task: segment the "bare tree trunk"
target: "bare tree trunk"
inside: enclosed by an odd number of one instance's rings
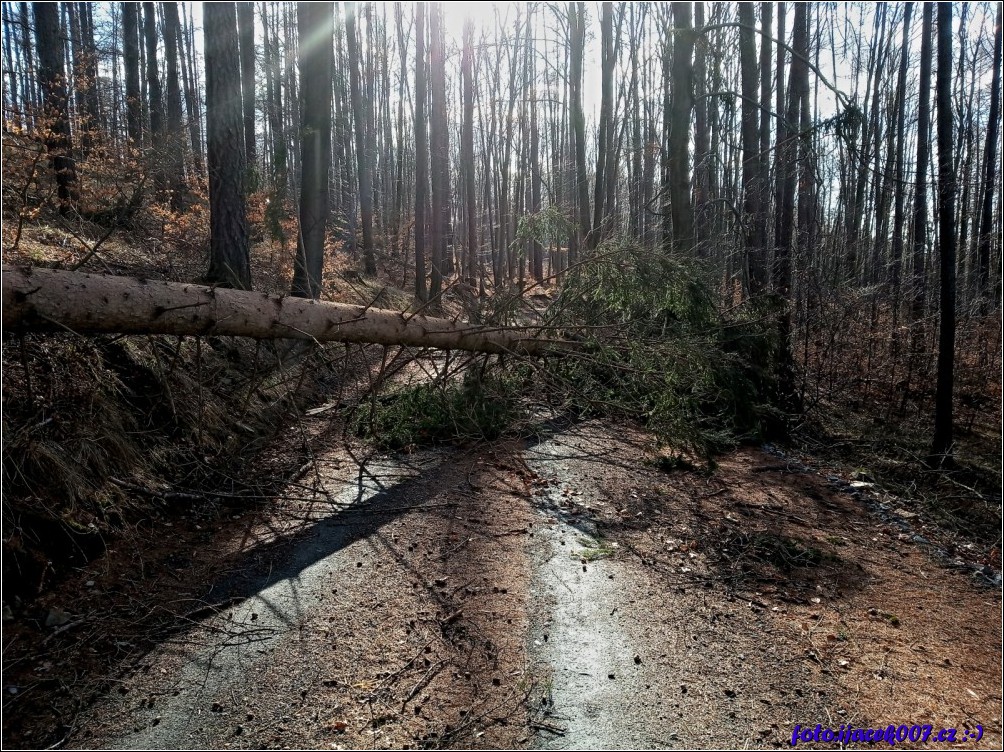
[[[157,146],[161,143],[163,132],[163,120],[164,114],[162,94],[157,59],[157,28],[155,4],[151,2],[143,2],[144,26],[146,77],[149,105],[151,143]],[[163,182],[162,169],[158,166],[156,171],[161,174],[161,182]]]
[[[181,90],[178,60],[178,41],[180,34],[180,21],[176,2],[163,2],[162,6],[164,18],[165,59],[167,66],[166,91],[166,105],[165,158],[167,165],[168,184],[171,192],[170,199],[171,210],[178,212],[184,210],[186,187],[184,177],[184,140],[183,136]]]
[[[676,35],[673,46],[670,127],[668,137],[668,180],[673,228],[672,245],[678,250],[690,250],[694,243],[694,231],[689,152],[691,114],[693,109],[693,56],[695,41],[690,2],[673,2],[673,25]]]
[[[1000,227],[995,238],[993,231],[993,198],[996,181],[996,161],[998,157],[998,132],[1000,125],[1001,111],[1002,25],[1004,25],[1004,5],[998,4],[994,40],[994,57],[990,100],[990,111],[987,124],[982,181],[981,213],[978,236],[977,271],[977,288],[984,314],[988,313],[991,300],[999,297],[1000,280],[995,281],[996,295],[992,294],[990,286],[990,264],[991,250],[995,240],[1000,244]]]
[[[181,68],[185,91],[186,110],[189,122],[189,133],[195,172],[200,178],[205,176],[201,124],[202,120],[197,75],[197,68],[194,51],[194,31],[186,12],[187,4],[182,4],[182,26],[180,31],[181,53]]]
[[[911,316],[916,325],[922,321],[926,294],[926,281],[927,211],[928,207],[927,192],[927,173],[930,161],[930,96],[933,55],[933,31],[935,3],[926,1],[923,5],[923,15],[919,89],[917,148],[913,210],[913,262]],[[915,327],[912,337],[911,351],[918,353],[923,337],[919,327]]]
[[[332,2],[299,2],[297,6],[297,23],[299,36],[302,41],[299,48],[301,131],[301,182],[298,242],[291,295],[316,299],[320,296],[329,198],[328,178],[331,159],[331,122],[334,14]]]
[[[752,296],[759,296],[765,291],[768,279],[766,245],[764,235],[766,223],[761,201],[764,187],[760,170],[762,162],[759,150],[759,125],[758,88],[760,81],[757,69],[757,57],[754,22],[754,4],[741,2],[738,6],[742,103],[741,112],[743,215],[745,228],[745,248],[749,280],[749,290]]]
[[[785,166],[781,204],[779,208],[778,234],[774,270],[774,288],[782,309],[778,318],[781,343],[779,357],[779,391],[783,402],[793,411],[797,409],[791,339],[791,298],[793,258],[798,242],[794,235],[794,215],[796,188],[798,141],[790,134],[798,132],[797,124],[808,96],[808,69],[807,65],[809,40],[808,3],[799,1],[795,6],[793,37],[793,53],[791,62],[787,104],[784,119],[787,123],[788,139],[779,148],[779,165]],[[806,228],[800,227],[800,233]]]
[[[13,31],[15,24],[13,17],[13,3],[4,3],[2,7],[4,70],[5,77],[4,92],[4,103],[10,101],[10,108],[18,113],[17,117],[21,124],[24,124],[22,119],[27,109],[24,96],[18,96],[18,78],[14,55],[15,43],[13,37]],[[4,131],[8,131],[8,120],[4,118],[3,127]]]
[[[437,3],[431,6],[431,110],[430,122],[432,197],[432,271],[430,289],[430,298],[436,300],[442,291],[449,221],[449,152],[446,105],[445,47],[441,5]]]
[[[473,21],[467,20],[464,29],[462,61],[463,94],[464,114],[462,140],[462,168],[464,175],[465,201],[467,216],[467,260],[465,266],[465,277],[468,284],[473,286],[475,281],[477,248],[477,213],[475,175],[474,146],[473,46],[474,28]]]
[[[73,209],[78,199],[76,167],[72,152],[72,144],[68,110],[69,103],[65,77],[63,42],[60,27],[58,6],[54,3],[36,2],[33,6],[38,67],[46,119],[49,123],[46,133],[46,147],[57,182],[57,192],[61,213],[66,213]]]
[[[585,124],[582,101],[582,71],[585,35],[585,11],[583,2],[569,2],[568,19],[570,54],[570,79],[569,83],[570,97],[570,118],[574,136],[576,184],[578,203],[579,232],[576,239],[576,246],[580,245],[579,240],[589,236],[591,229],[585,151]]]
[[[587,237],[587,245],[590,250],[595,249],[600,242],[605,219],[604,208],[605,171],[607,167],[607,161],[613,138],[613,72],[615,61],[613,37],[613,11],[611,2],[603,2],[601,17],[601,101],[597,148],[592,229]]]
[[[695,31],[702,36],[698,37],[699,46],[695,48],[694,76],[695,80],[694,184],[695,199],[694,203],[696,235],[695,239],[698,244],[698,255],[704,256],[707,251],[707,242],[710,237],[710,225],[708,221],[708,205],[710,197],[710,184],[709,173],[711,169],[710,134],[708,120],[708,108],[707,62],[709,57],[708,40],[701,32],[705,24],[705,13],[704,2],[699,1],[695,3]]]
[[[281,241],[284,247],[286,240],[281,220],[286,216],[285,209],[288,181],[288,143],[285,132],[283,115],[282,76],[279,49],[279,20],[278,13],[273,13],[272,30],[270,35],[267,20],[267,14],[262,15],[264,24],[265,72],[267,80],[267,112],[270,135],[271,151],[271,194],[269,204],[266,210],[266,220],[272,237]]]
[[[896,101],[896,136],[897,140],[894,203],[894,220],[891,251],[892,270],[892,344],[893,352],[897,351],[899,340],[898,333],[902,261],[904,241],[906,188],[904,179],[905,167],[905,149],[907,137],[905,126],[906,94],[910,31],[913,2],[906,2],[904,8],[903,33]]]
[[[581,349],[577,342],[547,339],[535,328],[485,329],[448,320],[362,306],[326,302],[190,284],[37,268],[2,267],[3,317],[4,331],[71,331],[82,334],[102,333],[243,336],[261,339],[299,339],[423,347],[491,353],[537,354]]]
[[[246,212],[245,181],[246,164],[243,146],[242,115],[240,101],[240,67],[235,3],[231,2],[208,2],[203,4],[204,40],[206,59],[207,154],[208,162],[211,236],[210,263],[206,278],[210,284],[247,290],[251,290],[250,245]]]
[[[356,155],[363,242],[363,254],[365,273],[372,276],[377,274],[373,244],[373,195],[371,165],[372,155],[367,147],[367,134],[372,126],[367,115],[368,111],[364,104],[361,90],[360,75],[361,65],[355,19],[356,3],[346,3],[345,21],[352,107],[354,124]]]
[[[40,75],[36,75],[37,69],[33,52],[30,30],[32,29],[30,7],[28,2],[20,2],[18,15],[21,26],[20,36],[21,46],[20,52],[23,65],[22,72],[22,91],[28,112],[26,114],[26,124],[31,125],[37,116],[33,114],[39,107],[39,94],[38,87]]]
[[[951,91],[951,82],[953,69],[952,50],[952,4],[939,2],[937,9],[937,32],[938,36],[936,92],[937,114],[939,241],[940,255],[940,319],[935,406],[935,425],[931,451],[932,461],[939,465],[950,462],[953,449],[953,402],[956,314],[955,310],[956,252],[955,213],[956,179],[953,161],[953,117]]]
[[[415,217],[415,254],[416,278],[415,283],[416,297],[423,302],[427,300],[426,274],[426,250],[427,230],[426,211],[428,200],[427,194],[429,182],[429,147],[427,127],[426,107],[428,95],[427,89],[425,31],[426,4],[418,1],[415,5],[416,23],[416,53],[415,116],[416,162]]]
[[[243,108],[244,136],[247,163],[253,183],[257,168],[256,129],[255,124],[255,35],[253,2],[237,2],[238,29],[240,42],[241,76]]]

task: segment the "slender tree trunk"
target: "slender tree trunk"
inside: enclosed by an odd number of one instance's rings
[[[11,110],[17,112],[19,121],[27,109],[23,98],[18,96],[18,78],[14,55],[15,43],[13,37],[13,29],[15,25],[13,17],[13,3],[4,3],[2,7],[3,31],[3,49],[5,82],[4,87],[4,105],[9,101]],[[5,132],[8,128],[8,120],[4,117],[3,128]]]
[[[415,104],[416,176],[415,203],[415,255],[416,277],[415,283],[416,297],[424,303],[428,297],[426,282],[426,251],[427,229],[426,211],[428,200],[427,194],[429,182],[429,145],[427,127],[426,107],[428,96],[426,70],[425,23],[427,4],[418,1],[415,5],[416,31]]]
[[[76,135],[81,154],[86,157],[90,153],[92,145],[92,129],[94,125],[88,120],[85,103],[85,95],[86,77],[83,71],[82,37],[78,2],[65,2],[61,5],[64,24],[64,32],[68,32],[69,37],[65,46],[65,65],[69,76],[67,84],[73,103],[71,110],[71,129]]]
[[[1000,227],[995,237],[993,230],[993,199],[996,182],[996,162],[998,158],[998,131],[1000,126],[1002,99],[1001,71],[1002,65],[1002,25],[1004,25],[1004,5],[998,3],[994,39],[994,57],[990,101],[990,110],[987,123],[986,140],[983,157],[981,209],[978,236],[977,269],[977,289],[984,315],[988,313],[991,301],[999,298],[1000,280],[995,280],[996,295],[991,291],[990,278],[990,268],[991,250],[995,241],[1000,245]]]
[[[690,123],[693,106],[693,57],[695,38],[692,21],[691,2],[673,2],[673,23],[675,35],[672,62],[671,110],[668,149],[668,186],[670,197],[673,228],[673,247],[680,250],[690,250],[694,244],[694,228],[689,155]]]
[[[926,253],[928,233],[928,207],[927,174],[930,162],[931,114],[930,100],[933,58],[933,35],[935,2],[924,2],[923,9],[922,37],[919,83],[917,149],[913,211],[913,262],[911,316],[915,324],[911,349],[916,354],[922,346],[923,334],[920,327],[924,314],[926,291]]]
[[[765,238],[765,217],[761,202],[764,187],[760,171],[761,163],[758,128],[759,120],[758,95],[759,75],[757,69],[757,57],[754,22],[754,4],[741,2],[738,6],[742,103],[741,114],[743,214],[746,231],[745,244],[750,292],[753,297],[761,295],[766,289],[768,277]]]
[[[123,26],[123,55],[125,71],[125,87],[127,132],[130,142],[136,146],[140,145],[142,134],[142,116],[139,65],[139,30],[138,5],[133,2],[121,2]]]
[[[167,163],[168,184],[171,192],[170,205],[173,211],[183,211],[186,191],[184,176],[184,143],[182,106],[178,59],[178,41],[180,34],[180,21],[176,2],[163,2],[162,6],[164,17],[165,58],[167,67],[166,88],[166,102],[165,159]]]
[[[372,276],[377,274],[373,243],[373,195],[371,165],[372,152],[367,148],[367,132],[371,129],[371,124],[367,116],[368,110],[364,104],[361,90],[360,75],[361,66],[356,25],[356,3],[346,3],[345,22],[350,80],[350,87],[353,115],[363,242],[363,254],[365,273]]]
[[[580,244],[578,239],[588,237],[591,231],[586,163],[585,124],[582,101],[582,73],[585,33],[585,11],[583,2],[569,2],[568,19],[570,54],[569,74],[570,104],[570,118],[574,136],[576,184],[578,200],[578,213],[579,229],[576,246]]]
[[[531,78],[531,89],[529,105],[530,109],[530,141],[529,152],[530,172],[529,176],[530,184],[530,202],[529,211],[538,216],[542,209],[541,200],[541,167],[539,155],[539,145],[538,104],[535,84]],[[531,242],[531,273],[535,279],[539,281],[543,279],[543,247],[539,238],[534,237]],[[528,48],[527,52],[529,57],[533,60],[532,48]],[[535,65],[531,62],[531,73],[535,73]]]
[[[953,451],[953,402],[956,314],[955,310],[956,252],[955,213],[956,179],[953,161],[953,114],[951,92],[951,82],[953,69],[952,48],[952,4],[939,2],[937,9],[937,32],[938,36],[936,92],[937,100],[938,192],[940,267],[940,319],[935,406],[935,425],[931,453],[932,461],[940,465],[949,462]]]
[[[150,130],[153,143],[157,144],[163,133],[164,108],[157,59],[157,25],[155,4],[151,2],[143,2],[143,8],[144,32],[147,93],[149,105]]]
[[[157,23],[155,2],[143,2],[147,94],[149,103],[150,143],[153,148],[152,157],[154,161],[152,168],[157,189],[160,193],[168,187],[168,177],[164,162],[165,157],[164,140],[164,106],[157,59]]]
[[[430,122],[432,197],[432,270],[430,290],[430,297],[435,301],[441,294],[447,254],[447,236],[449,224],[449,151],[446,104],[445,47],[441,5],[437,3],[431,6],[431,115]]]
[[[477,250],[477,217],[474,145],[474,110],[473,51],[474,23],[468,19],[464,28],[462,62],[463,94],[464,114],[462,140],[462,167],[464,174],[465,202],[467,215],[467,260],[465,266],[467,284],[473,286],[475,281]]]
[[[240,102],[240,75],[236,11],[234,2],[205,2],[203,6],[204,40],[206,59],[207,156],[208,160],[211,236],[209,269],[205,278],[209,284],[246,290],[251,290],[250,247],[245,198],[245,177],[246,167],[242,134],[242,116]]]
[[[781,43],[777,45],[775,73],[775,109],[777,122],[775,139],[774,168],[774,245],[775,251],[785,242],[782,238],[781,218],[786,166],[783,161],[782,152],[789,138],[789,127],[785,116],[786,92],[784,77],[785,69],[785,41],[787,12],[785,3],[780,1],[777,5],[778,38]]]
[[[237,2],[237,12],[240,47],[244,134],[244,141],[247,163],[253,185],[257,166],[255,99],[256,82],[255,77],[255,35],[253,2]]]
[[[180,40],[182,49],[181,60],[182,78],[184,82],[186,107],[194,168],[197,175],[201,178],[205,177],[203,146],[201,125],[202,119],[197,75],[198,67],[196,63],[194,51],[194,31],[185,9],[188,4],[182,4],[182,26],[180,32]]]
[[[316,299],[320,297],[329,197],[328,177],[331,160],[331,123],[334,15],[333,2],[299,2],[297,6],[297,24],[300,41],[299,52],[301,131],[301,182],[298,242],[291,295]]]
[[[72,152],[72,144],[68,109],[69,105],[64,64],[63,38],[60,31],[59,10],[55,3],[33,2],[38,70],[43,98],[45,118],[48,126],[46,133],[46,147],[56,179],[60,213],[66,213],[73,209],[78,199],[76,167]]]
[[[614,130],[613,117],[613,73],[615,62],[613,34],[613,10],[611,2],[603,2],[601,16],[601,101],[596,162],[592,229],[587,238],[587,245],[590,250],[595,249],[601,240],[605,220],[604,209],[605,205],[604,192],[606,186],[605,173]]]
[[[770,193],[768,185],[771,124],[772,119],[771,106],[771,76],[773,3],[766,1],[760,3],[761,13],[761,27],[759,64],[760,68],[760,103],[759,157],[760,161],[759,172],[762,183],[760,187],[761,195],[761,214],[765,223],[762,231],[764,247],[768,246],[767,227],[767,219],[769,215]]]
[[[901,275],[904,240],[904,231],[906,218],[905,205],[906,188],[905,183],[905,151],[907,136],[905,122],[907,76],[908,71],[910,30],[913,2],[906,2],[904,8],[904,23],[896,103],[896,136],[897,140],[894,203],[894,220],[891,251],[892,271],[892,305],[893,327],[892,341],[893,353],[898,349],[898,322],[900,302]]]
[[[707,251],[710,234],[709,214],[710,184],[709,173],[711,169],[710,135],[708,119],[709,104],[708,100],[707,65],[709,54],[709,42],[701,31],[705,25],[705,3],[699,0],[695,5],[695,32],[699,34],[695,51],[694,74],[695,81],[694,182],[695,241],[698,245],[698,255],[703,257]]]
[[[264,38],[268,99],[267,111],[271,143],[272,161],[271,178],[272,184],[271,196],[266,211],[266,219],[271,235],[285,246],[286,238],[282,223],[286,215],[285,209],[288,181],[288,144],[283,119],[282,70],[280,56],[279,31],[279,13],[273,13],[271,35],[266,21]],[[267,20],[267,15],[263,15],[263,20]]]
[[[793,257],[799,241],[794,235],[794,216],[797,168],[797,140],[790,133],[795,132],[808,95],[808,70],[807,66],[809,41],[808,2],[797,2],[795,6],[792,54],[787,104],[784,119],[787,123],[788,139],[779,148],[779,165],[784,165],[782,200],[779,209],[779,232],[774,269],[774,285],[781,309],[779,316],[779,335],[781,342],[779,358],[779,390],[782,402],[791,412],[797,409],[791,339],[791,298]]]

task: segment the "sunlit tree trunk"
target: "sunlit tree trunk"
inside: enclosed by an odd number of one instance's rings
[[[292,292],[294,296],[318,299],[321,289],[327,217],[329,209],[329,169],[331,161],[331,122],[334,14],[332,2],[302,2],[297,4],[297,25],[300,39],[306,42],[299,46],[301,151],[301,178],[299,228]]]

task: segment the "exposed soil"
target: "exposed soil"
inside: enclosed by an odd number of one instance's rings
[[[149,522],[135,550],[111,549],[40,606],[71,618],[55,626],[23,619],[5,625],[4,647],[34,643],[4,674],[5,743],[11,746],[230,748],[321,747],[543,747],[548,748],[789,747],[794,724],[867,727],[909,724],[984,730],[978,748],[1001,745],[1001,601],[998,574],[978,561],[983,552],[944,544],[904,500],[774,450],[745,448],[721,459],[715,471],[662,469],[672,466],[642,431],[596,422],[554,429],[537,440],[379,456],[326,434],[323,411],[306,420],[313,458],[269,507],[208,517],[191,510]]]

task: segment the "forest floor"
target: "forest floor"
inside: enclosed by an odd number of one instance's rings
[[[926,524],[908,501],[771,447],[741,449],[721,458],[715,470],[674,469],[643,431],[596,422],[550,427],[534,439],[393,454],[378,454],[343,439],[322,411],[304,419],[313,459],[268,506],[212,519],[184,511],[147,526],[147,538],[98,557],[48,600],[77,616],[47,637],[37,657],[5,675],[5,703],[67,692],[82,698],[75,717],[62,716],[61,742],[72,747],[181,748],[318,748],[541,747],[546,748],[789,747],[794,727],[925,725],[958,729],[958,740],[982,726],[981,748],[1001,747],[1000,576],[966,557],[966,547]],[[123,600],[173,614],[160,631],[143,633],[111,616]],[[57,718],[23,718],[14,741],[18,746],[49,746]],[[120,656],[85,681],[88,636],[101,633]]]

